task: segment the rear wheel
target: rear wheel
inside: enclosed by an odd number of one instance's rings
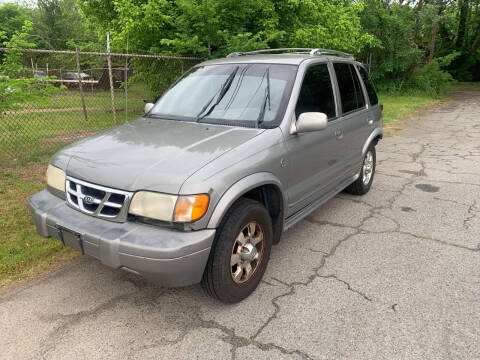
[[[362,195],[367,193],[370,189],[374,176],[376,165],[376,155],[375,146],[372,144],[367,150],[365,155],[360,173],[360,175],[357,180],[350,185],[345,189],[348,193],[356,195]]]
[[[263,276],[269,259],[273,236],[271,219],[265,207],[257,201],[242,198],[233,205],[218,230],[202,280],[202,286],[208,294],[226,303],[234,303],[242,300],[251,294],[255,289]]]

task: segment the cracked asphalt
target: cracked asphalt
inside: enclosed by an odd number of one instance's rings
[[[274,247],[264,280],[251,297],[239,304],[225,305],[206,297],[199,286],[177,289],[160,288],[146,282],[136,275],[106,268],[97,261],[85,256],[50,275],[0,293],[0,359],[327,359],[480,359],[480,88],[455,92],[450,103],[424,111],[404,124],[405,129],[383,139],[377,147],[377,171],[371,191],[361,198],[341,193],[300,223],[286,232],[280,244]]]

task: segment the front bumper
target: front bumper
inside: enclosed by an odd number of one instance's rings
[[[209,229],[185,232],[161,228],[145,224],[133,222],[116,223],[93,217],[82,213],[68,206],[65,201],[45,190],[32,196],[29,200],[30,211],[38,232],[42,236],[55,238],[67,245],[80,250],[84,253],[100,260],[104,264],[113,268],[123,268],[140,274],[164,286],[185,286],[197,283],[201,280],[215,234],[215,230]]]

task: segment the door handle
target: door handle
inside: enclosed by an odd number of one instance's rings
[[[334,133],[337,138],[340,139],[343,137],[343,131],[339,129],[336,129]]]
[[[370,125],[374,124],[373,123],[373,119],[367,119],[367,123]]]

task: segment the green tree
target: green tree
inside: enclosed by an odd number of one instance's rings
[[[84,19],[77,6],[75,0],[37,0],[37,6],[32,12],[36,41],[39,47],[53,49],[74,49],[76,45],[85,48],[92,48],[92,44],[95,44],[94,49],[98,49],[98,40],[96,35]]]
[[[362,59],[372,59],[371,67],[373,71],[372,76],[380,83],[390,81],[394,79],[403,79],[409,74],[420,60],[422,53],[414,41],[415,33],[415,19],[413,15],[414,11],[412,8],[400,5],[399,3],[388,4],[380,0],[366,0],[364,10],[361,17],[363,27],[370,33],[374,35],[375,41],[370,45],[365,48],[361,55]]]
[[[409,84],[414,87],[421,73],[422,82],[432,71],[432,79],[428,83],[439,85],[448,77],[443,74],[446,64],[442,59],[455,59],[448,67],[449,71],[460,79],[475,79],[480,77],[480,0],[460,0],[456,2],[444,0],[392,1],[386,0],[286,0],[77,0],[80,8],[88,21],[104,37],[106,32],[110,32],[115,50],[125,50],[127,42],[131,51],[199,56],[205,58],[224,56],[230,52],[283,47],[323,47],[352,52],[364,60],[371,61],[372,75],[383,88],[402,89]]]
[[[0,30],[3,34],[6,39],[10,39],[15,32],[22,28],[23,25],[26,20],[31,20],[30,16],[27,13],[24,9],[16,4],[6,3],[0,7]]]
[[[280,28],[285,35],[283,45],[297,47],[316,47],[329,48],[351,52],[357,54],[364,48],[375,43],[374,38],[370,32],[362,27],[360,15],[364,8],[364,2],[354,2],[338,0],[310,0],[308,1],[288,1],[278,2],[278,7],[280,15]]]
[[[14,33],[9,40],[4,41],[3,45],[7,48],[4,58],[0,67],[0,111],[16,109],[24,102],[38,100],[50,94],[54,93],[59,90],[50,82],[51,78],[44,78],[40,79],[36,76],[33,76],[27,66],[24,65],[22,61],[24,48],[31,48],[36,45],[30,40],[33,27],[32,21],[26,20],[21,28]]]
[[[117,47],[124,47],[128,39],[130,47],[155,52],[196,55],[207,57],[218,57],[230,52],[282,46],[294,46],[331,47],[356,52],[373,42],[373,37],[362,30],[359,15],[363,7],[362,3],[355,3],[343,0],[161,0],[79,0],[79,5],[87,18],[102,33],[110,32]]]
[[[29,20],[26,19],[20,30],[18,30],[7,40],[2,43],[7,48],[0,70],[4,76],[14,78],[21,77],[25,77],[29,71],[27,67],[23,63],[23,51],[22,49],[35,47],[35,43],[31,39],[31,34],[33,27],[33,23]]]
[[[79,5],[88,21],[104,36],[106,32],[110,32],[114,48],[123,52],[128,42],[129,51],[135,51],[194,56],[208,58],[224,56],[231,52],[283,47],[326,47],[358,53],[366,45],[373,43],[374,37],[362,30],[359,15],[363,8],[362,4],[344,0],[146,0],[79,0]],[[144,61],[132,60],[140,73],[137,77],[148,83],[152,91],[158,94],[178,75],[178,71],[165,71],[159,74],[159,69],[148,65]]]

